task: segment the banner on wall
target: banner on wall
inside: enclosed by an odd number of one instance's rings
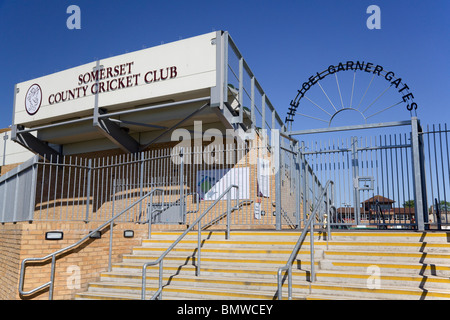
[[[202,170],[197,172],[197,191],[201,200],[215,200],[231,185],[239,185],[239,200],[248,199],[250,198],[249,192],[250,188],[249,181],[249,167],[243,167],[241,168],[207,170]],[[231,200],[237,200],[237,191],[234,187],[231,191]],[[226,200],[226,196],[221,199]]]
[[[257,161],[257,172],[258,170],[257,179],[257,193],[258,197],[270,197],[270,162],[268,159],[258,158]]]

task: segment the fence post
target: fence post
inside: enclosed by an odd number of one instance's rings
[[[144,196],[143,195],[144,174],[144,156],[145,152],[141,152],[139,155],[140,171],[139,169],[140,174],[139,178],[140,182],[140,197]],[[142,202],[140,202],[139,207],[139,217],[145,216],[143,214],[142,206]],[[138,219],[140,220],[140,218]],[[140,222],[142,221],[138,221]]]
[[[185,155],[184,148],[181,148],[181,152],[180,157],[181,155],[180,172],[179,170],[180,178],[179,177],[180,185],[180,217],[179,221],[183,223],[184,225],[186,222],[186,211],[184,207],[185,206],[184,195],[184,157]]]
[[[301,169],[302,171],[301,164],[302,163],[301,158],[300,147],[298,143],[296,143],[295,148],[295,180],[294,178],[296,185],[296,217],[297,229],[301,229]]]
[[[354,204],[354,214],[355,222],[359,225],[361,221],[360,210],[360,194],[358,186],[359,186],[358,178],[359,174],[359,170],[358,149],[358,137],[351,137],[351,144],[352,178],[353,182]]]
[[[281,230],[281,171],[281,164],[280,159],[281,155],[280,140],[280,131],[275,129],[271,131],[273,135],[272,137],[273,149],[273,164],[275,172],[275,187],[276,219],[276,230]]]
[[[3,186],[4,187],[0,188],[0,191],[3,190],[3,196],[1,208],[1,217],[0,222],[2,223],[6,222],[6,205],[7,201],[8,183],[8,179],[5,179],[3,182]]]
[[[89,159],[88,162],[88,169],[87,182],[86,201],[86,208],[85,221],[86,223],[89,222],[89,215],[90,199],[91,179],[92,163],[92,159]]]
[[[38,166],[39,156],[35,155],[33,158],[32,172],[31,185],[31,193],[30,197],[29,210],[28,221],[33,221],[34,217],[34,212],[36,197],[36,188],[37,182]]]
[[[426,190],[426,186],[423,147],[423,139],[421,134],[422,130],[417,117],[411,117],[411,131],[412,153],[413,180],[415,203],[415,212],[417,227],[419,231],[425,231],[425,222],[428,222]]]
[[[309,202],[308,178],[309,172],[308,168],[308,164],[306,163],[306,159],[304,154],[306,149],[305,148],[305,144],[303,140],[301,143],[301,159],[303,178],[301,182],[302,186],[302,190],[303,196],[302,200],[303,214],[303,218],[302,216],[303,221],[307,221],[307,210]]]

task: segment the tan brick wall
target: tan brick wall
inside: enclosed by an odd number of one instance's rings
[[[20,224],[7,224],[3,225],[0,225],[0,299],[4,300],[7,299],[15,299],[17,293],[20,262],[20,253],[22,233],[22,228]]]
[[[24,258],[41,257],[73,244],[98,226],[97,224],[78,222],[35,222],[33,223],[21,223],[0,225],[0,299],[4,300],[23,299],[33,299],[44,300],[48,299],[48,288],[29,297],[20,297],[18,293],[20,264]],[[97,280],[101,272],[107,270],[108,264],[109,242],[109,227],[106,227],[101,239],[89,239],[79,246],[66,253],[57,256],[56,265],[54,295],[54,299],[72,299],[75,293],[86,289],[89,282]],[[133,246],[139,245],[142,239],[147,237],[148,226],[129,223],[115,225],[113,239],[113,249],[112,262],[121,261],[123,254],[131,253]],[[27,264],[25,275],[24,291],[29,291],[49,281],[50,280],[51,258],[44,262]],[[56,241],[45,240],[45,232],[54,230],[64,231],[64,240]],[[127,229],[134,230],[135,234],[134,238],[123,238],[123,231]],[[77,273],[80,275],[80,289],[76,288]]]

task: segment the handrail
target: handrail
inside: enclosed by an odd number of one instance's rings
[[[278,269],[277,275],[278,287],[278,300],[282,300],[282,272],[288,270],[288,295],[289,299],[292,299],[292,264],[300,249],[302,244],[305,239],[309,228],[310,230],[311,241],[310,243],[311,265],[310,281],[313,282],[315,277],[314,272],[314,264],[313,241],[314,237],[313,236],[314,231],[313,226],[314,220],[316,216],[318,210],[320,206],[320,202],[327,192],[329,185],[334,185],[334,182],[332,180],[328,180],[320,195],[317,200],[313,211],[310,215],[296,244],[293,249],[289,258],[286,264]],[[330,223],[328,220],[328,226]]]
[[[209,227],[217,223],[226,216],[227,216],[227,212],[224,212],[217,217],[213,219],[209,222],[206,224],[202,226],[202,230],[206,230]],[[237,210],[239,210],[240,206],[244,204],[249,204],[253,203],[253,200],[242,200],[236,206],[232,208],[232,211]]]
[[[64,248],[58,250],[52,253],[40,258],[27,258],[23,259],[21,263],[21,267],[19,285],[19,294],[22,296],[29,295],[39,291],[49,286],[49,300],[53,300],[53,288],[54,282],[55,268],[56,256],[62,253],[70,250],[75,247],[79,245],[86,240],[90,238],[90,236],[99,231],[109,224],[113,225],[113,221],[132,208],[137,204],[143,201],[143,200],[157,191],[165,191],[161,189],[157,188],[152,190],[130,205],[119,213],[103,224],[75,243]],[[24,283],[24,279],[25,269],[26,263],[30,261],[34,262],[38,262],[47,260],[50,258],[52,259],[51,266],[51,270],[50,281],[33,289],[29,291],[23,291]],[[112,234],[112,227],[110,231]]]
[[[145,301],[146,283],[146,277],[147,267],[159,264],[159,287],[151,299],[153,300],[157,298],[161,299],[162,295],[162,285],[163,265],[163,261],[166,256],[186,235],[189,232],[198,224],[198,243],[197,252],[196,275],[199,276],[200,274],[201,248],[201,219],[227,194],[227,228],[225,237],[228,241],[230,234],[230,218],[231,210],[237,209],[235,207],[231,208],[231,198],[230,193],[231,189],[236,188],[237,190],[237,204],[239,205],[239,185],[231,185],[193,222],[191,226],[184,231],[184,233],[179,236],[169,248],[165,250],[157,260],[151,262],[147,262],[143,265],[142,270],[142,276],[141,299]]]

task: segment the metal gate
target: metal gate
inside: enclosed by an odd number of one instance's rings
[[[407,134],[389,134],[391,135],[376,136],[364,138],[352,137],[344,139],[336,139],[324,142],[318,142],[302,143],[301,151],[305,159],[321,182],[332,180],[336,186],[335,204],[336,212],[330,222],[335,226],[349,226],[385,228],[410,228],[415,225],[414,210],[414,205],[410,205],[414,199],[411,158],[411,143]]]
[[[333,137],[326,141],[321,141],[314,139],[300,142],[300,152],[304,167],[310,170],[304,170],[302,182],[305,198],[305,206],[310,206],[313,201],[316,187],[331,179],[335,185],[335,204],[336,210],[330,215],[330,222],[333,227],[338,228],[413,229],[418,229],[418,221],[421,230],[428,222],[426,188],[424,170],[423,141],[416,122],[410,121],[381,124],[377,127],[401,126],[412,125],[403,132],[362,137],[340,135],[340,138]],[[336,128],[321,131],[340,131]],[[345,131],[355,128],[347,127],[340,130]],[[311,177],[307,178],[306,172],[310,172]],[[303,134],[312,132],[304,130]],[[374,125],[369,127],[375,128],[378,126]],[[308,210],[304,208],[305,215]],[[310,184],[314,182],[316,186]]]

